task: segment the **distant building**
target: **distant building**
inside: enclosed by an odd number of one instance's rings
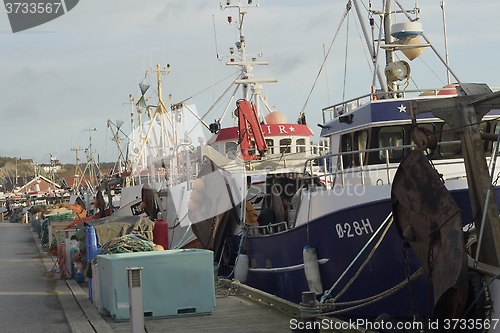
[[[87,189],[91,187],[91,178],[88,176],[84,176],[80,182],[80,177],[77,177],[72,176],[68,177],[65,177],[62,179],[61,186],[64,189],[74,189],[78,186],[83,189]]]

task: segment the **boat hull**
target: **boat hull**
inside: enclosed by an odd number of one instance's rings
[[[307,245],[315,248],[320,262],[319,267],[323,289],[328,290],[340,277],[391,212],[390,198],[384,199],[347,208],[324,215],[304,224],[280,233],[265,235],[247,236],[242,243],[240,236],[232,236],[229,240],[229,250],[234,258],[239,251],[248,255],[250,263],[246,284],[296,303],[301,303],[301,292],[309,290],[303,267],[303,248]],[[402,250],[403,240],[399,237],[395,226],[390,226],[375,252],[359,275],[337,302],[347,302],[364,299],[381,293],[408,279],[405,270],[406,266],[402,262],[403,254]],[[395,317],[409,317],[413,309],[410,292],[406,286],[395,293],[377,302],[342,313],[349,316],[376,317],[384,312]],[[425,316],[428,304],[427,290],[429,285],[424,274],[412,283],[414,303],[421,316]],[[384,228],[380,232],[345,275],[331,293],[334,298],[356,273],[361,264],[367,259],[371,250],[379,238]],[[464,214],[464,224],[472,221],[468,189],[450,191]],[[411,273],[416,272],[421,266],[410,248],[408,261]],[[500,188],[495,188],[496,198],[500,198]],[[339,306],[335,310],[343,309],[349,306]]]

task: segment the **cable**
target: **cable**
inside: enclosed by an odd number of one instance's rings
[[[322,70],[325,64],[331,50],[334,42],[346,17],[351,8],[351,2],[349,1],[344,12],[340,23],[335,34],[328,51],[325,57],[314,82],[310,92],[304,105],[302,109],[303,114],[306,107],[312,93],[318,80]]]

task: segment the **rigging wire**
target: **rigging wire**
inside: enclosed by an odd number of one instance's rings
[[[371,74],[373,74],[374,69],[372,67],[373,61],[372,63],[371,56],[368,56],[368,52],[367,47],[363,41],[362,34],[360,30],[360,26],[358,25],[358,21],[355,19],[353,20],[356,26],[358,33],[358,35],[360,39],[361,45],[363,49]],[[375,51],[375,46],[374,49]]]
[[[326,55],[320,68],[313,85],[305,103],[302,109],[301,113],[304,113],[304,111],[306,107],[312,93],[318,80],[322,70],[325,64],[332,47],[335,40],[346,17],[351,8],[351,1],[348,1],[340,23]]]
[[[224,78],[212,85],[185,99],[178,103],[182,103],[204,92],[209,89],[210,89],[214,86],[217,85],[222,82],[232,77],[238,73],[240,71],[237,71]]]
[[[441,79],[432,69],[422,58],[423,57],[419,57],[419,60],[423,62],[425,65],[436,77],[443,85],[443,86],[447,84],[442,80]]]
[[[219,59],[218,50],[218,48],[216,34],[215,19],[213,14],[213,21],[214,35],[216,51],[216,56],[219,61],[223,60],[221,59],[223,58]]]
[[[344,69],[343,88],[342,100],[345,100],[346,81],[347,71],[348,50],[348,48],[349,42],[348,44],[349,38],[349,17],[347,17],[346,30],[346,45],[345,54]]]

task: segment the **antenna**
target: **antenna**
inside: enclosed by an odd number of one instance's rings
[[[216,30],[215,23],[214,14],[213,17],[213,21],[214,33],[215,43],[216,51],[216,55],[217,59],[221,60],[223,59],[219,59],[218,50],[216,35]]]
[[[440,6],[442,10],[443,19],[444,39],[445,52],[445,56],[447,67],[447,83],[449,84],[451,83],[450,76],[449,63],[449,59],[447,43],[446,21],[445,18],[445,5],[444,1],[440,1]]]

